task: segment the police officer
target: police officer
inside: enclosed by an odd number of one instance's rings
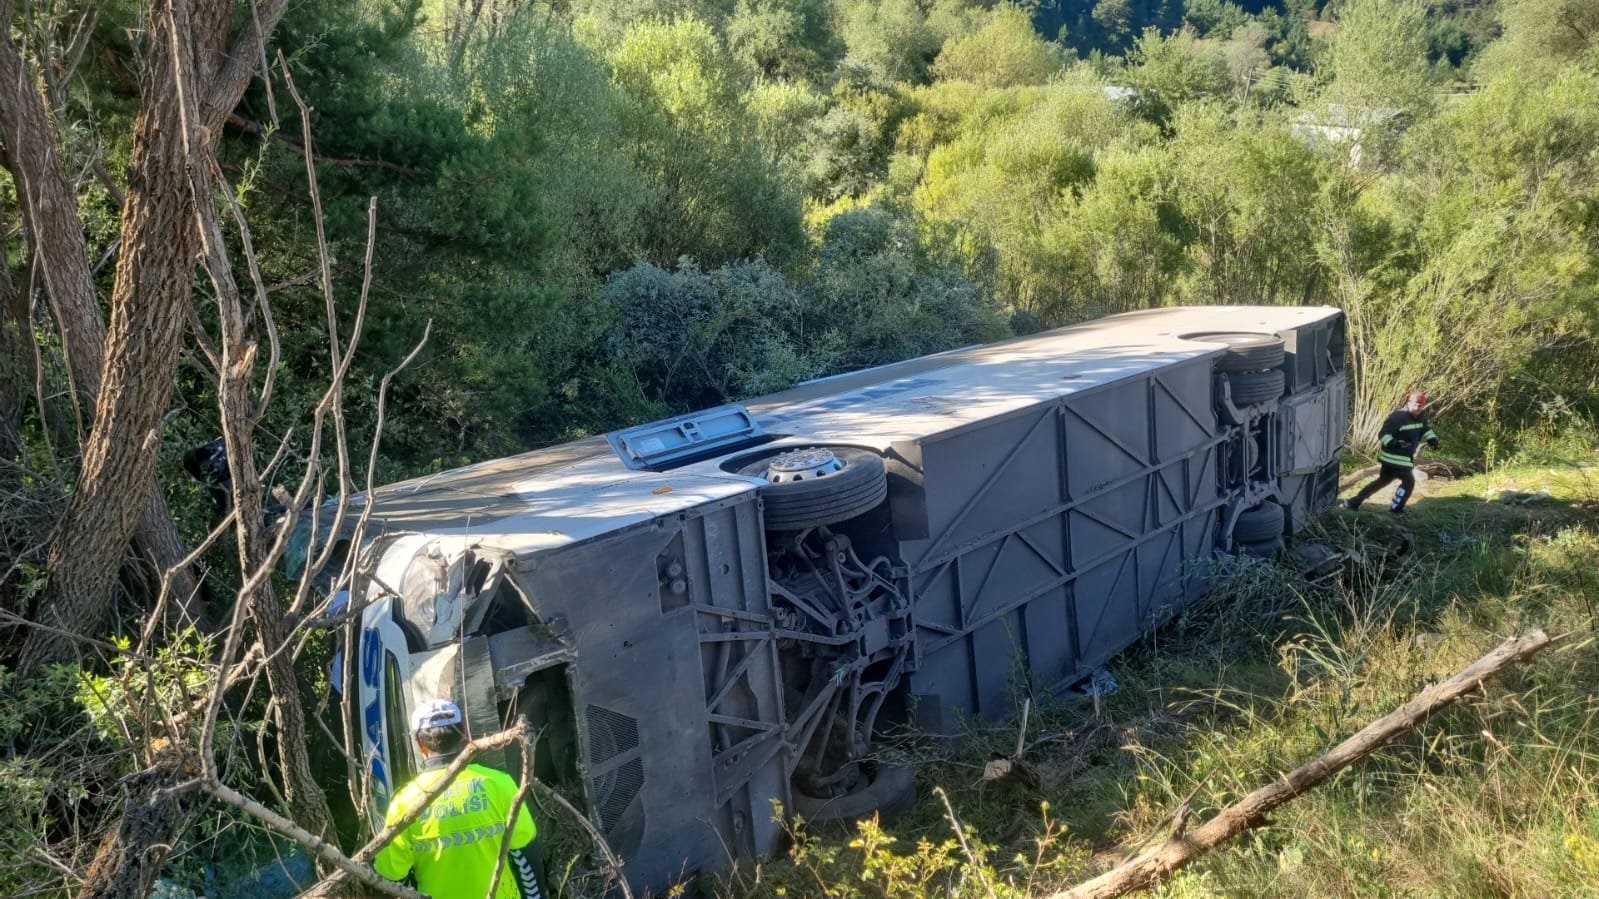
[[[1380,473],[1376,479],[1342,504],[1345,509],[1358,510],[1362,503],[1380,489],[1395,480],[1399,481],[1390,505],[1390,513],[1397,516],[1405,514],[1405,505],[1414,489],[1414,459],[1423,440],[1435,449],[1439,447],[1439,440],[1425,415],[1427,397],[1424,392],[1418,391],[1408,395],[1405,406],[1389,415],[1381,428],[1379,449]]]
[[[535,842],[536,826],[524,803],[518,810],[509,834],[505,829],[519,787],[507,773],[482,765],[470,764],[374,859],[373,866],[383,876],[398,881],[414,871],[417,889],[437,899],[485,899],[500,858],[502,843],[508,839],[511,847],[493,899],[544,899],[541,852]],[[386,826],[406,816],[438,784],[467,741],[458,705],[442,698],[423,702],[411,715],[411,731],[423,758],[422,771],[399,791],[386,812]]]

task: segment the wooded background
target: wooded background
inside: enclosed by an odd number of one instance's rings
[[[785,387],[800,380],[1141,307],[1195,303],[1333,304],[1349,313],[1357,450],[1408,389],[1428,389],[1452,453],[1505,453],[1526,429],[1593,415],[1599,214],[1599,6],[1583,0],[1096,0],[994,4],[969,0],[317,0],[0,0],[0,532],[0,615],[4,628],[0,817],[23,837],[0,849],[0,892],[46,889],[142,896],[173,847],[196,838],[197,785],[230,784],[353,847],[344,765],[326,702],[328,641],[315,627],[338,562],[318,546],[298,583],[277,575],[290,533],[262,512]],[[228,516],[182,468],[185,451],[226,434]]]

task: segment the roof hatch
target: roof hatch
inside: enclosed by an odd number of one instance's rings
[[[765,436],[753,417],[742,404],[730,404],[609,433],[606,438],[612,449],[629,469],[660,471],[765,441]]]

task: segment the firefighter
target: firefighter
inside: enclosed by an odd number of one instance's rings
[[[511,845],[493,899],[544,899],[541,852],[535,841],[537,828],[525,804],[517,808],[513,826],[506,832],[519,787],[504,771],[471,763],[374,859],[373,866],[383,876],[397,881],[414,872],[417,889],[437,899],[484,899],[500,861],[502,843],[508,839]],[[411,716],[412,734],[424,760],[421,772],[400,790],[386,812],[386,826],[407,815],[440,780],[467,742],[460,708],[449,700],[435,699],[422,703]]]
[[[1377,478],[1342,504],[1345,509],[1358,510],[1362,503],[1380,489],[1395,480],[1399,481],[1390,505],[1390,513],[1396,516],[1405,515],[1405,506],[1415,486],[1414,460],[1423,440],[1435,450],[1440,442],[1425,413],[1428,398],[1424,392],[1418,391],[1409,394],[1404,407],[1394,412],[1385,420],[1380,433],[1379,460],[1382,466]]]
[[[213,524],[225,518],[232,508],[232,490],[231,475],[227,460],[225,439],[220,436],[207,443],[188,450],[183,457],[183,467],[192,478],[204,485],[215,506]]]

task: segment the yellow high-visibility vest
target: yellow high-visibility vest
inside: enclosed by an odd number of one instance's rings
[[[513,779],[503,771],[472,763],[400,834],[376,856],[372,866],[385,877],[398,881],[414,869],[418,889],[437,899],[484,899],[499,859],[511,805],[519,791]],[[424,770],[400,790],[386,812],[386,824],[403,818],[446,775],[443,765]],[[519,809],[509,836],[511,849],[522,849],[536,837],[536,826],[524,803]],[[508,859],[495,893],[496,899],[521,899],[513,859]]]

